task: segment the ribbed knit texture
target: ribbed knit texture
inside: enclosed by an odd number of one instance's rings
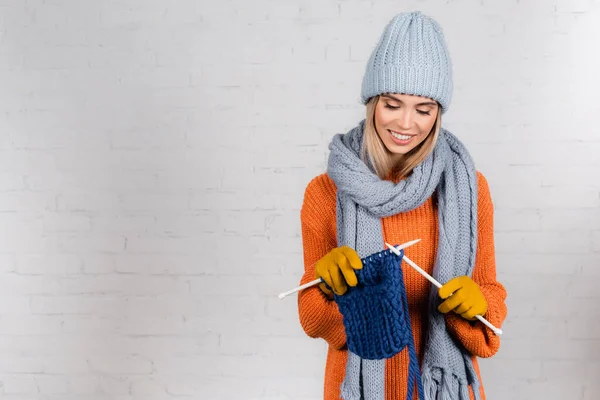
[[[373,96],[385,93],[406,93],[431,98],[439,102],[442,107],[442,113],[446,112],[450,105],[453,87],[452,78],[452,64],[442,30],[436,21],[420,12],[400,13],[388,23],[368,61],[363,79],[361,96],[364,104]]]
[[[362,259],[363,268],[356,271],[358,283],[357,287],[350,287],[346,293],[340,296],[336,295],[335,300],[344,318],[344,322],[347,339],[348,349],[363,358],[371,360],[388,358],[396,354],[413,341],[408,316],[404,312],[403,297],[405,290],[400,265],[403,257],[394,254],[389,250],[385,250]]]
[[[345,375],[348,356],[343,318],[336,303],[323,294],[318,286],[299,292],[298,301],[300,323],[308,336],[325,340],[329,344],[324,380],[324,400],[340,400],[340,387]],[[336,186],[327,175],[323,174],[312,180],[306,190],[301,212],[301,221],[305,271],[300,283],[306,283],[314,279],[314,264],[337,245],[336,234]],[[493,228],[493,208],[486,179],[478,173],[478,242],[476,262],[472,278],[480,287],[488,303],[487,319],[496,326],[501,326],[506,316],[505,289],[496,279]],[[381,219],[385,241],[389,243],[404,243],[419,237],[421,242],[407,249],[405,254],[427,272],[432,274],[438,239],[438,216],[436,200],[432,197],[416,209]],[[432,285],[418,273],[403,262],[402,266],[407,296],[411,325],[414,336],[416,353],[420,363],[427,334],[428,296]],[[491,357],[498,351],[501,339],[483,325],[465,320],[451,312],[446,317],[447,329],[473,356],[473,363],[478,375],[479,369],[476,357]],[[406,349],[385,361],[385,400],[397,400],[405,397],[408,387],[409,354]],[[485,399],[483,384],[480,388],[481,397]],[[412,399],[418,399],[415,392]]]
[[[330,152],[327,173],[337,185],[337,242],[355,249],[362,256],[378,251],[383,247],[383,234],[380,218],[409,211],[419,206],[436,192],[439,206],[439,236],[438,251],[432,276],[440,282],[447,282],[457,276],[471,276],[475,262],[477,243],[477,181],[475,168],[467,149],[452,133],[442,128],[430,155],[412,170],[411,174],[398,183],[380,179],[361,159],[365,120],[346,133],[335,135],[329,146]],[[478,378],[469,357],[447,332],[444,316],[437,309],[440,302],[436,287],[432,289],[430,299],[428,337],[422,365],[422,377],[426,400],[448,400],[457,395],[456,400],[469,400],[468,386],[478,389]],[[368,382],[354,380],[354,385],[367,388]],[[363,400],[380,400],[365,395]],[[355,379],[354,375],[348,375],[347,380]],[[344,381],[345,387],[351,383]],[[480,399],[476,392],[476,400]]]
[[[383,250],[362,259],[363,268],[356,272],[358,283],[356,287],[350,287],[344,295],[334,297],[343,316],[348,349],[360,358],[370,360],[381,360],[392,357],[407,347],[410,359],[408,381],[410,382],[405,399],[411,400],[416,385],[420,399],[424,398],[418,360],[415,352],[414,341],[409,315],[408,303],[401,265],[404,253],[403,249],[398,256],[390,250]],[[344,399],[361,398],[360,393],[354,393],[351,386],[347,395],[343,385],[341,394]],[[382,384],[375,386],[379,392],[373,397],[383,399],[385,394],[384,380]],[[384,375],[384,371],[377,371],[376,374]],[[358,374],[362,373],[358,367]],[[357,370],[350,373],[356,374]]]

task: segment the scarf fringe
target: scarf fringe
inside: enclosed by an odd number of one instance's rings
[[[425,400],[436,399],[437,391],[437,385],[429,371],[425,372],[425,370],[422,374],[422,381]]]
[[[461,381],[457,376],[450,374],[444,374],[442,368],[433,367],[432,369],[423,369],[422,376],[423,388],[426,400],[470,400],[469,384],[465,381]],[[475,393],[475,399],[480,400],[479,393]],[[458,391],[459,397],[458,399],[454,397]]]

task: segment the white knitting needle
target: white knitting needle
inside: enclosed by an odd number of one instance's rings
[[[314,280],[293,289],[279,294],[279,299],[282,299],[289,295],[302,290],[316,285],[323,282],[322,277]],[[398,251],[394,253],[399,255],[399,251],[417,243],[422,239],[417,239],[400,245],[393,249]]]
[[[438,288],[442,288],[442,285],[430,275],[422,269],[405,255],[404,255],[403,259],[412,267],[416,270],[434,285]],[[492,330],[495,334],[499,336],[502,334],[502,330],[496,327],[480,315],[476,315],[475,317],[484,324]],[[398,249],[391,245],[387,243],[385,243],[388,248],[396,254],[400,255],[399,249]]]

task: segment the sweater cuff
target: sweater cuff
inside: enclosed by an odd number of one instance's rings
[[[485,358],[491,357],[499,350],[500,344],[500,337],[494,333],[491,329],[478,320],[469,321],[454,313],[449,313],[445,315],[447,327],[450,332],[469,352],[478,357]],[[496,327],[500,328],[503,321],[502,315],[506,314],[501,310],[504,304],[502,300],[496,301],[493,290],[489,291],[484,287],[480,287],[488,303],[488,308],[486,313],[483,317]]]

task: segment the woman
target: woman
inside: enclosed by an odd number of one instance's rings
[[[366,107],[366,119],[344,135],[336,135],[331,142],[327,173],[314,178],[306,189],[301,215],[305,270],[301,284],[321,277],[326,283],[299,293],[299,314],[302,327],[310,337],[322,338],[329,344],[325,374],[324,399],[379,398],[402,399],[407,397],[409,355],[406,349],[390,358],[373,362],[361,359],[347,349],[343,319],[330,289],[340,296],[357,284],[356,270],[362,268],[361,258],[383,250],[385,242],[399,244],[419,238],[421,242],[405,250],[406,255],[444,285],[439,291],[417,272],[402,263],[411,326],[426,399],[486,399],[476,357],[492,357],[499,349],[499,337],[474,318],[480,314],[499,328],[507,315],[505,289],[496,279],[493,230],[493,207],[486,179],[475,168],[467,151],[460,141],[441,126],[441,117],[449,107],[452,89],[452,68],[443,33],[436,21],[419,12],[399,14],[387,25],[367,64],[362,86],[362,99]],[[360,374],[350,376],[350,362],[360,367]],[[413,398],[420,398],[415,390]]]

